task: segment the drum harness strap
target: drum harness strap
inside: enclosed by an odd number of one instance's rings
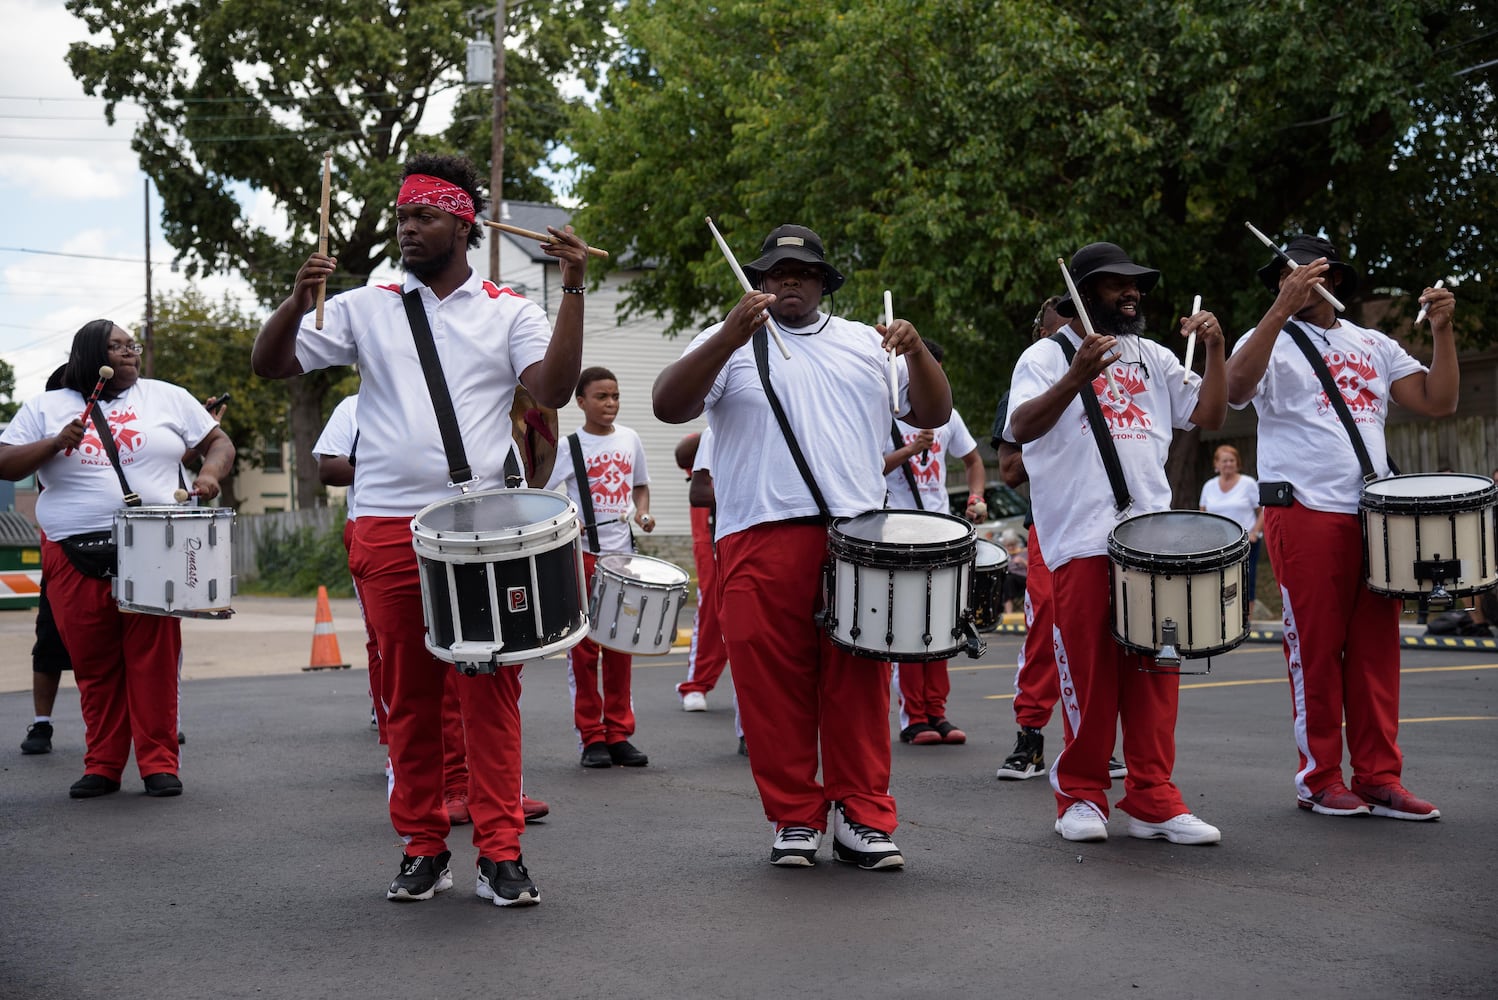
[[[99,403],[96,401],[90,412],[91,417],[99,434],[103,446],[117,476],[124,495],[123,500],[125,507],[139,507],[142,503],[140,496],[132,490],[122,469],[115,441]]]
[[[753,351],[761,382],[768,402],[785,439],[796,467],[806,483],[824,521],[830,522],[831,517],[829,509],[811,473],[805,458],[790,427],[788,419],[780,401],[773,389],[769,371],[768,338],[765,328],[761,327],[753,334]]]
[[[1317,376],[1332,407],[1349,435],[1352,446],[1360,465],[1364,482],[1368,483],[1380,478],[1373,467],[1371,459],[1361,435],[1357,429],[1344,398],[1321,355],[1316,349],[1304,329],[1294,322],[1288,322],[1283,329],[1306,357],[1313,371]],[[1398,475],[1398,468],[1388,459],[1391,474]]]
[[[432,333],[418,289],[414,289],[401,295],[413,336],[414,342],[432,401],[449,468],[448,488],[456,488],[465,493],[478,479],[471,470],[461,438],[451,398],[446,383]]]
[[[908,460],[901,463],[901,470],[906,483],[910,490],[917,505],[917,509],[924,509],[912,469]],[[898,428],[898,424],[892,419],[891,424],[892,441],[896,450],[904,446],[904,442]]]
[[[1132,500],[1123,475],[1115,443],[1108,429],[1100,406],[1089,382],[1079,393],[1085,411],[1101,456],[1114,495],[1116,508],[1120,516],[1130,508]],[[1059,345],[1069,366],[1075,354],[1075,349],[1063,332],[1058,332],[1050,338]]]
[[[582,456],[582,450],[579,435],[575,432],[567,436],[574,473],[577,483],[581,510],[591,552],[598,555],[601,549],[597,528],[596,516],[591,499],[591,486]]]

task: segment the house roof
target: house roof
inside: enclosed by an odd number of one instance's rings
[[[571,213],[568,209],[548,204],[506,199],[503,203],[501,220],[508,224],[536,232],[546,232],[548,226],[561,228],[570,222]],[[492,229],[488,235],[502,237],[521,249],[533,263],[555,263],[555,259],[544,253],[536,240]],[[610,251],[619,267],[626,269],[655,267],[654,261],[641,261],[634,257],[630,247]]]

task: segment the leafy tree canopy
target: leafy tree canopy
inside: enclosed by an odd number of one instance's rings
[[[0,421],[7,421],[13,418],[15,414],[20,408],[21,402],[14,399],[16,387],[14,369],[12,365],[0,358]]]
[[[711,215],[744,262],[772,226],[793,220],[816,228],[849,280],[835,305],[841,314],[877,318],[883,288],[893,289],[897,312],[948,347],[947,370],[970,414],[991,407],[1021,349],[1040,299],[1063,290],[1056,260],[1095,240],[1115,241],[1165,274],[1146,307],[1157,335],[1172,328],[1196,292],[1231,327],[1247,329],[1269,304],[1252,272],[1270,256],[1243,226],[1246,220],[1282,238],[1304,230],[1327,232],[1366,276],[1357,310],[1373,295],[1417,291],[1441,276],[1458,283],[1458,326],[1469,339],[1491,339],[1498,328],[1498,307],[1479,279],[1495,270],[1498,194],[1492,85],[1498,33],[1490,7],[1425,0],[1319,7],[1294,0],[1230,2],[987,0],[676,0],[627,5],[617,15],[622,44],[595,110],[576,116],[571,142],[580,163],[578,228],[594,243],[624,246],[660,265],[631,287],[625,310],[669,317],[673,333],[722,317],[740,294],[702,219]]]

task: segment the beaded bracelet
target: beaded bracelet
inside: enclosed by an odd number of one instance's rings
[[[574,286],[562,285],[561,289],[563,293],[568,294],[582,295],[585,294],[586,286]]]

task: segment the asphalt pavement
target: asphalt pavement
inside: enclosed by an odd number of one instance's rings
[[[383,756],[369,725],[365,670],[305,672],[313,603],[240,598],[233,621],[187,623],[182,798],[148,799],[131,764],[120,793],[91,801],[67,798],[84,751],[75,689],[61,692],[53,754],[20,755],[31,698],[13,682],[0,698],[0,842],[10,873],[0,919],[0,998],[20,998],[609,997],[929,996],[1332,997],[1492,997],[1498,956],[1498,656],[1490,651],[1404,650],[1402,725],[1406,785],[1442,808],[1437,823],[1314,816],[1296,809],[1287,686],[1278,645],[1251,643],[1213,660],[1211,674],[1183,678],[1176,777],[1193,811],[1223,829],[1222,845],[1198,848],[1129,839],[1115,811],[1108,843],[1070,844],[1053,833],[1054,799],[1045,779],[999,783],[993,772],[1013,745],[1012,681],[1019,636],[993,635],[982,659],[953,661],[950,717],[970,735],[967,745],[893,748],[904,872],[867,873],[822,858],[808,871],[769,866],[770,835],[744,758],[737,755],[728,680],[709,696],[710,712],[683,714],[672,687],[686,672],[683,653],[635,661],[634,699],[647,769],[580,769],[563,659],[525,667],[526,789],[553,810],[524,836],[525,860],[542,891],[540,907],[501,909],[476,898],[468,827],[453,832],[455,888],[426,903],[395,905],[383,898],[402,851],[385,814]],[[0,649],[12,677],[29,649],[29,613],[0,614]],[[344,657],[362,656],[352,604],[334,603]],[[1046,728],[1048,760],[1060,744],[1059,719]]]

